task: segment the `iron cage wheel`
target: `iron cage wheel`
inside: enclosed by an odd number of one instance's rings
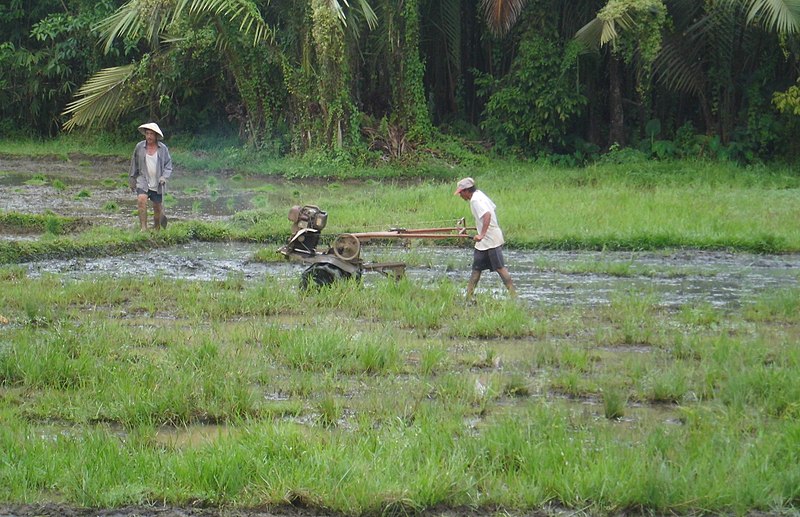
[[[361,246],[359,240],[355,235],[349,234],[340,234],[335,238],[332,246],[334,254],[340,259],[348,262],[357,259],[360,253]]]
[[[352,275],[332,264],[326,263],[314,263],[304,270],[301,276],[301,280],[300,285],[301,289],[306,290],[313,287],[320,287],[330,285],[336,281],[342,279],[347,279],[353,277],[360,278],[360,271]]]

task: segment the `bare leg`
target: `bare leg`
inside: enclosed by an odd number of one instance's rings
[[[473,270],[470,277],[468,284],[466,293],[466,297],[468,301],[473,299],[473,293],[476,286],[481,276],[481,271],[477,271]]]
[[[157,231],[161,229],[161,225],[160,221],[163,207],[162,203],[158,203],[154,202],[153,204],[154,212],[154,227]]]
[[[516,297],[516,291],[511,278],[510,274],[507,269],[504,267],[497,270],[497,272],[512,297]]]
[[[140,224],[140,228],[143,232],[147,230],[147,194],[139,194],[137,197],[137,205]]]

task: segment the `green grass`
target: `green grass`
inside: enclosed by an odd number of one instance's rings
[[[78,256],[113,256],[156,247],[166,247],[195,240],[210,242],[222,242],[232,240],[238,240],[250,242],[261,242],[278,238],[274,235],[264,234],[262,228],[252,228],[247,230],[220,223],[190,222],[181,222],[170,224],[167,230],[156,233],[141,233],[137,231],[101,226],[90,227],[79,233],[65,233],[80,228],[80,222],[73,219],[30,216],[14,214],[0,214],[0,228],[4,224],[31,231],[40,229],[59,236],[55,238],[45,236],[37,240],[24,240],[0,241],[0,264],[12,264],[47,258],[64,258]],[[115,207],[108,205],[103,210],[113,210]]]
[[[124,142],[108,135],[81,135],[75,134],[65,135],[52,139],[4,139],[0,147],[0,153],[10,155],[57,159],[68,161],[71,156],[124,156],[129,157],[133,146],[139,139],[137,135],[132,135],[129,142]],[[83,163],[82,157],[79,161]]]
[[[717,249],[769,253],[800,252],[800,197],[796,188],[786,189],[747,188],[728,185],[720,190],[693,186],[667,186],[644,192],[627,186],[622,179],[608,188],[548,186],[537,173],[510,181],[487,182],[485,188],[498,205],[498,214],[510,248],[621,250],[657,250],[667,248]],[[393,227],[453,226],[459,216],[469,216],[468,205],[451,195],[451,185],[434,183],[408,186],[363,182],[342,191],[314,185],[285,184],[271,192],[258,194],[259,211],[243,213],[226,223],[185,222],[177,226],[168,239],[237,240],[279,243],[288,237],[290,227],[285,214],[291,205],[307,203],[320,205],[329,213],[329,225],[324,231],[322,247],[338,233],[383,230]],[[119,232],[107,232],[102,239],[78,235],[55,242],[3,243],[0,247],[0,263],[11,263],[43,257],[60,256],[64,253],[87,256],[128,252],[134,236]],[[621,264],[606,267],[573,265],[574,273],[597,272],[622,276],[641,273]],[[681,271],[650,273],[680,276]],[[7,222],[17,216],[10,213],[1,215]]]
[[[0,231],[15,233],[35,233],[66,234],[74,232],[84,223],[73,217],[64,217],[49,213],[47,214],[25,214],[14,212],[0,212]]]
[[[0,268],[0,306],[8,324],[0,326],[0,484],[7,502],[58,501],[78,506],[111,507],[158,502],[232,507],[295,504],[353,515],[463,507],[486,511],[533,512],[551,503],[600,515],[632,510],[659,513],[795,512],[798,501],[799,376],[800,311],[794,311],[800,292],[792,288],[745,301],[739,309],[713,312],[699,305],[666,310],[650,298],[619,291],[610,305],[567,310],[482,298],[477,306],[465,306],[456,286],[446,280],[425,286],[383,279],[369,287],[347,282],[320,291],[299,292],[293,279],[247,282],[236,276],[213,282],[136,278],[69,280],[50,275],[30,279],[21,267]],[[648,343],[599,340],[644,322],[652,329]]]

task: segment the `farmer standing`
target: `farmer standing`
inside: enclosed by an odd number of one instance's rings
[[[145,136],[145,140],[138,143],[134,149],[129,176],[129,183],[131,190],[137,194],[137,205],[141,231],[147,231],[147,203],[148,199],[152,202],[154,213],[154,228],[160,231],[163,206],[163,193],[167,178],[171,177],[172,169],[172,160],[167,146],[162,142],[163,134],[158,125],[153,122],[140,125],[138,129]]]
[[[466,294],[467,300],[472,300],[474,290],[481,276],[482,271],[487,269],[497,272],[511,295],[516,297],[516,292],[510,274],[505,266],[502,251],[504,240],[502,231],[499,227],[495,211],[496,205],[481,191],[476,189],[474,179],[467,177],[459,181],[455,193],[470,204],[471,211],[475,219],[477,232],[473,238],[475,245],[471,275],[469,281]]]

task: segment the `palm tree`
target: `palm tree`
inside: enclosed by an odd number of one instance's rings
[[[654,63],[657,79],[669,89],[697,98],[707,130],[712,130],[719,135],[724,143],[728,141],[734,128],[742,97],[734,92],[743,87],[739,83],[761,64],[753,50],[766,44],[775,45],[769,34],[796,34],[800,28],[800,2],[796,0],[726,0],[715,6],[696,6],[689,0],[673,0],[670,5],[675,30],[665,36],[663,49]],[[750,28],[754,24],[761,27],[764,31],[755,31]]]
[[[648,81],[650,65],[659,80],[671,90],[695,94],[699,98],[709,128],[713,125],[708,90],[708,58],[715,54],[709,51],[709,45],[713,45],[715,51],[732,52],[737,46],[730,43],[735,39],[744,37],[746,27],[756,22],[767,31],[793,35],[800,30],[800,0],[721,0],[698,17],[692,14],[706,7],[708,3],[695,0],[653,0],[649,9],[642,9],[643,3],[626,0],[608,0],[606,6],[598,12],[597,16],[576,33],[576,38],[594,48],[617,44],[623,33],[640,30],[644,18],[652,19],[655,10],[666,6],[676,23],[676,30],[665,34],[660,51],[647,62],[636,56],[640,78]],[[505,35],[516,22],[527,0],[481,0],[487,25],[497,35]],[[609,56],[609,76],[610,140],[622,143],[624,138],[624,124],[620,83],[621,63],[613,51]],[[640,31],[636,38],[653,38],[652,31]],[[723,136],[730,123],[722,123]],[[735,59],[729,57],[728,62],[735,63]]]
[[[666,14],[666,9],[662,0],[637,1],[627,0],[611,0],[598,12],[596,17],[577,32],[575,38],[583,43],[589,48],[594,49],[608,45],[613,49],[608,56],[609,98],[609,144],[624,145],[626,141],[621,82],[622,62],[636,65],[636,88],[640,98],[640,109],[645,110],[645,99],[648,95],[653,63],[661,46],[661,36]]]
[[[76,99],[67,105],[63,115],[70,117],[63,126],[66,131],[81,126],[101,125],[117,119],[135,106],[141,105],[143,100],[157,98],[163,93],[159,81],[153,80],[179,38],[180,25],[186,23],[194,27],[211,26],[216,30],[217,47],[222,54],[241,37],[249,39],[250,44],[254,46],[271,39],[273,35],[271,28],[264,22],[255,4],[250,0],[131,0],[96,26],[105,42],[104,50],[108,54],[116,38],[124,38],[130,41],[146,41],[149,50],[135,63],[100,70],[82,85],[75,95]],[[235,60],[222,60],[230,65]]]
[[[725,142],[735,124],[736,107],[732,105],[719,106],[717,110],[721,117],[719,121],[713,121],[710,97],[714,96],[724,102],[734,102],[736,85],[732,83],[735,77],[745,75],[741,67],[748,64],[747,56],[735,57],[734,52],[741,52],[751,34],[747,28],[755,22],[769,32],[792,34],[800,31],[800,0],[722,0],[716,3],[698,2],[694,0],[663,0],[673,21],[674,29],[664,33],[661,49],[651,62],[655,77],[670,90],[697,96],[708,130],[715,126]],[[627,0],[610,0],[605,8],[576,34],[576,38],[593,47],[617,44],[625,32],[640,29],[643,21],[652,12],[639,9],[641,2],[631,2]],[[615,96],[614,77],[614,60],[612,56],[610,76],[612,81],[610,99],[612,110],[611,131],[615,134],[622,134],[621,97]],[[652,5],[663,4],[661,0],[653,0]],[[729,90],[720,96],[719,90]],[[754,68],[758,63],[749,62]]]
[[[743,5],[747,10],[747,22],[758,21],[765,29],[782,34],[793,34],[800,31],[800,1],[796,0],[725,0],[722,4]]]

